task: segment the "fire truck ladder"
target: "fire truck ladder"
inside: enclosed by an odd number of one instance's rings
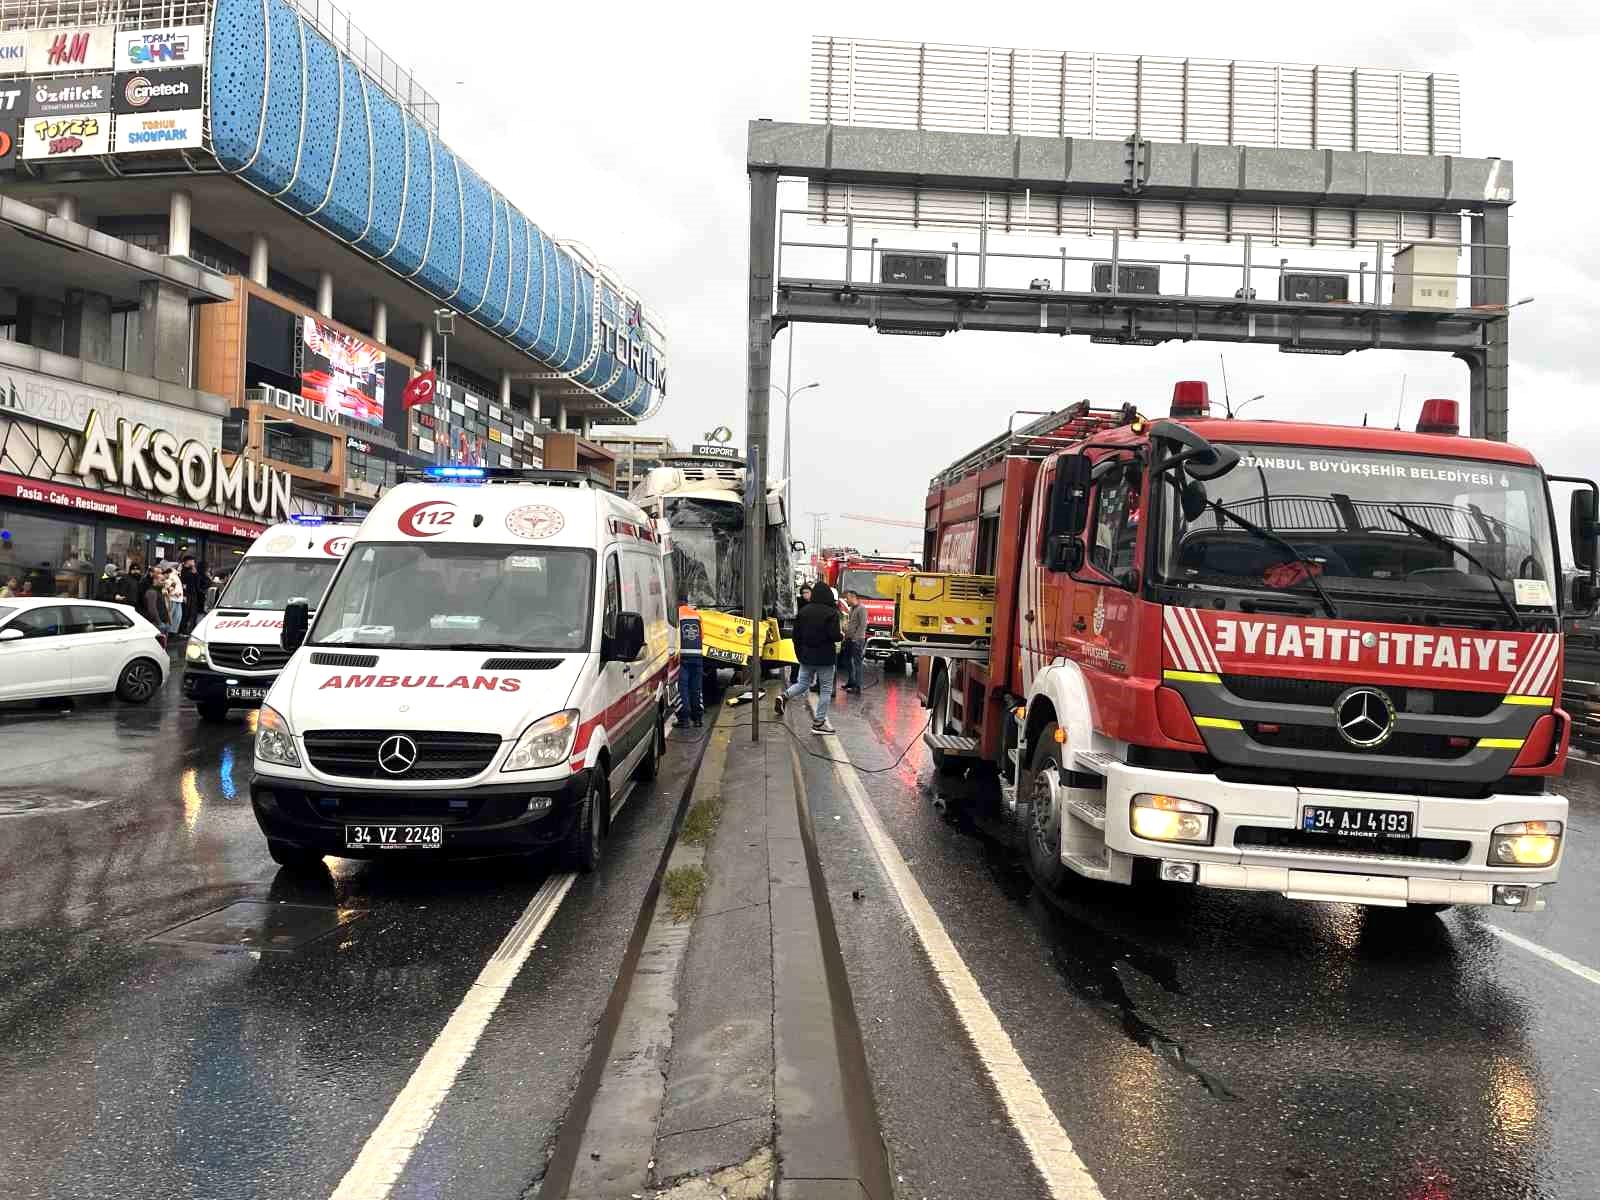
[[[1060,449],[1086,440],[1100,433],[1144,420],[1133,404],[1125,404],[1117,409],[1093,409],[1086,399],[1063,409],[1052,412],[1019,411],[1012,414],[1006,432],[953,463],[931,480],[932,487],[949,486],[1009,457],[1043,458]],[[1015,422],[1024,417],[1036,418],[1019,429]]]

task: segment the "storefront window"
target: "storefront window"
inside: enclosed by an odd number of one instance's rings
[[[378,486],[391,486],[397,481],[397,468],[395,464],[349,445],[347,449],[346,462],[346,474],[348,479],[361,481]]]
[[[269,459],[310,470],[331,471],[333,459],[333,438],[316,430],[304,428],[287,421],[269,418],[265,423],[265,454]]]
[[[95,578],[93,526],[23,513],[17,510],[0,507],[0,585],[19,595],[91,597]]]

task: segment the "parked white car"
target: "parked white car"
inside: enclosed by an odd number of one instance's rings
[[[169,668],[164,634],[127,605],[53,597],[0,598],[0,701],[10,701],[111,693],[128,702],[147,703],[165,683]]]

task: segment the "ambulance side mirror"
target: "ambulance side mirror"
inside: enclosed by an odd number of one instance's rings
[[[299,649],[306,639],[309,623],[309,604],[304,600],[296,600],[288,605],[285,610],[280,643],[282,648],[291,653]]]
[[[642,615],[636,612],[624,611],[616,615],[613,629],[602,638],[602,661],[632,662],[639,657],[645,642],[645,627]]]

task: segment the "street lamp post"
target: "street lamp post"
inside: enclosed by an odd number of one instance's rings
[[[451,309],[442,307],[434,310],[435,330],[441,341],[442,359],[441,381],[444,385],[445,410],[448,415],[448,344],[450,336],[455,332],[455,313]],[[435,463],[447,461],[440,432],[441,427],[448,433],[448,417],[438,418],[438,400],[441,390],[435,386]]]

